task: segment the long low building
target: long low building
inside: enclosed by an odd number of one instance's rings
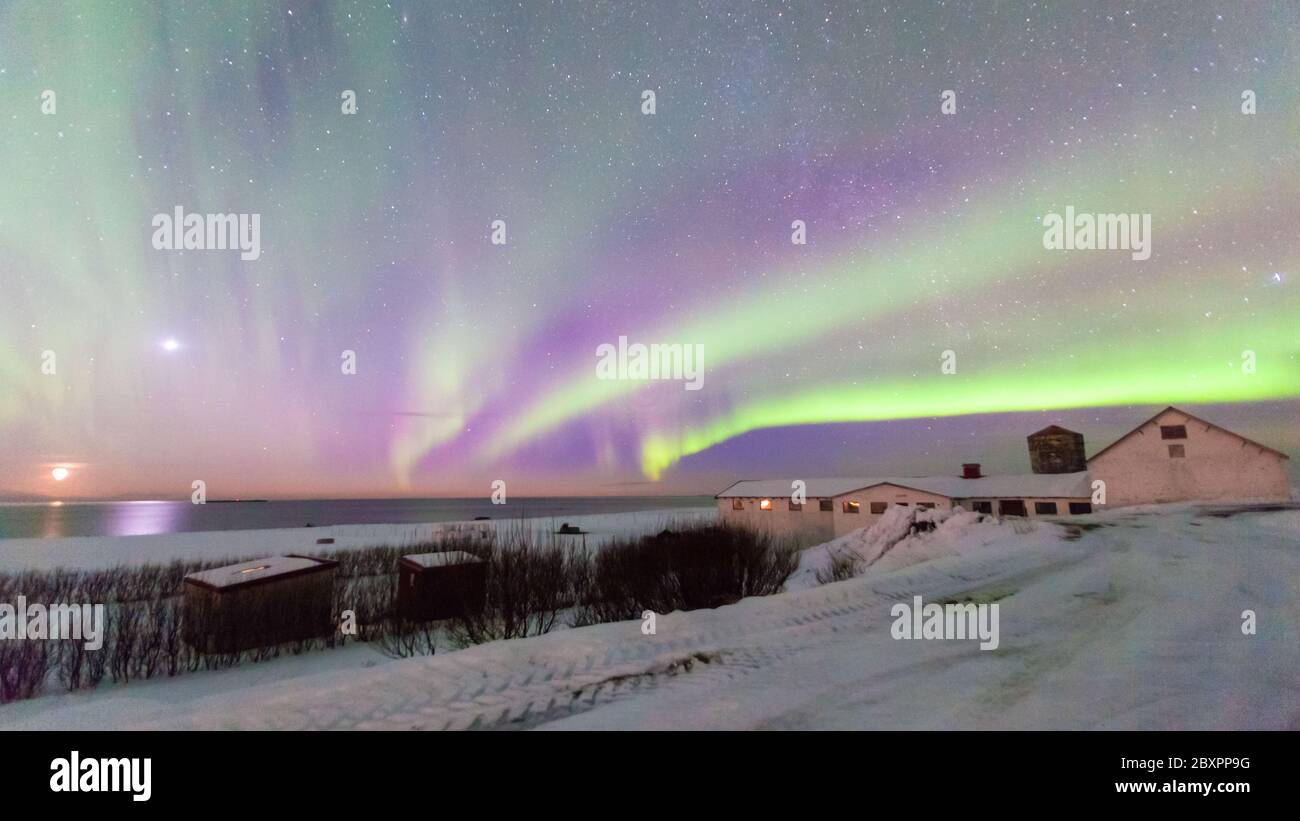
[[[947,509],[960,505],[963,509],[1002,515],[1033,517],[1088,513],[1092,511],[1088,473],[1082,472],[1066,474],[1035,474],[961,477],[953,476],[806,479],[802,480],[740,480],[717,496],[722,520],[825,540],[874,523],[892,505]],[[794,502],[800,481],[804,503]]]
[[[1288,501],[1291,495],[1282,453],[1170,406],[1087,460],[1082,435],[1054,425],[1027,436],[1032,474],[984,476],[978,464],[965,464],[961,476],[882,477],[740,480],[715,496],[722,521],[798,536],[803,541],[830,539],[874,523],[893,505],[946,509],[956,507],[1003,516],[1034,517],[1089,514],[1097,507],[1196,500]]]

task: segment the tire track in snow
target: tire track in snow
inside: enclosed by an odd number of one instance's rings
[[[949,557],[831,585],[745,601],[716,610],[660,615],[658,636],[641,636],[638,621],[561,631],[541,637],[482,645],[451,653],[399,661],[342,676],[332,673],[200,699],[186,715],[168,715],[138,726],[304,729],[528,729],[665,686],[717,687],[773,665],[787,663],[807,647],[841,632],[877,629],[889,623],[888,607],[917,595],[931,599],[968,593],[995,583],[1004,585],[1079,560],[1085,551],[1062,543],[1061,549],[1025,549],[988,556]]]

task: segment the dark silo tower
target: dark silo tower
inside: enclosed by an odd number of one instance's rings
[[[1032,473],[1038,474],[1054,474],[1079,472],[1087,469],[1086,463],[1084,438],[1082,434],[1053,425],[1027,436]]]

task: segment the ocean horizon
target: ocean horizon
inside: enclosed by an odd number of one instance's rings
[[[444,499],[213,500],[201,505],[179,500],[108,501],[28,501],[0,502],[0,539],[120,536],[375,524],[409,524],[450,522],[483,519],[501,521],[634,512],[713,506],[713,496],[518,497],[498,506],[486,498]]]

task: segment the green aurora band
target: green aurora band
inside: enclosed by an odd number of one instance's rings
[[[1023,322],[981,330],[978,346],[953,338],[931,324],[905,324],[890,341],[889,374],[866,385],[827,384],[742,403],[681,428],[643,432],[640,469],[654,481],[679,460],[748,431],[782,426],[1131,404],[1243,402],[1300,396],[1300,301],[1293,288],[1275,288],[1266,304],[1245,304],[1246,313],[1188,318],[1190,305],[1205,304],[1223,313],[1224,301],[1216,284],[1261,277],[1259,272],[1300,268],[1300,251],[1292,241],[1212,250],[1197,241],[1197,229],[1209,222],[1196,206],[1202,190],[1216,191],[1213,223],[1239,231],[1244,244],[1252,243],[1261,202],[1271,203],[1269,219],[1300,224],[1295,198],[1300,182],[1296,168],[1254,168],[1205,158],[1195,179],[1172,179],[1158,159],[1181,147],[1160,143],[1127,160],[1126,174],[1116,174],[1117,158],[1097,155],[1073,160],[1030,196],[1019,190],[973,206],[944,224],[910,228],[888,251],[859,248],[814,272],[793,267],[771,277],[784,285],[699,312],[696,316],[642,335],[644,339],[703,343],[709,376],[724,368],[728,375],[762,357],[814,351],[818,342],[853,323],[889,322],[927,305],[980,314],[1005,310],[994,298],[1017,286],[1028,288],[1029,273],[1046,270],[1063,309],[1088,320],[1093,332],[1082,340],[1068,323]],[[1148,262],[1133,262],[1126,251],[1046,252],[1038,215],[1072,204],[1082,212],[1118,203],[1125,212],[1153,213],[1154,254]],[[490,451],[496,456],[573,419],[645,388],[640,382],[598,381],[579,371],[520,415]],[[1097,282],[1097,268],[1110,269],[1127,302],[1124,315],[1102,316],[1115,292]],[[952,348],[961,362],[957,375],[940,375],[939,355]],[[1022,344],[1033,341],[1010,362],[987,354]],[[1241,373],[1242,352],[1255,353],[1256,373]],[[1256,151],[1285,153],[1293,147],[1254,145]]]

